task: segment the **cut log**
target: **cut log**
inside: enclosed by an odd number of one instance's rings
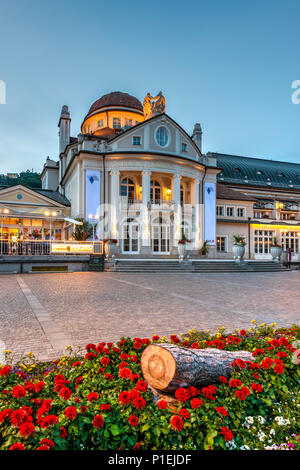
[[[245,351],[226,351],[213,348],[201,349],[188,349],[172,344],[162,343],[149,345],[144,351],[141,358],[141,366],[145,380],[153,387],[166,393],[174,393],[178,388],[192,386],[199,387],[220,382],[219,376],[229,377],[233,371],[232,362],[239,358],[245,361],[253,361],[252,353]]]

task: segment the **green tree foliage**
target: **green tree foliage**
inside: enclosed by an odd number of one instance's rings
[[[41,182],[40,178],[41,174],[37,172],[31,171],[28,168],[26,171],[20,172],[20,173],[17,178],[11,178],[4,175],[0,175],[0,185],[3,186],[12,186],[20,184],[31,188],[41,188]]]
[[[77,221],[82,222],[82,225],[76,225],[75,230],[72,236],[76,241],[84,241],[93,235],[93,228],[91,224],[83,218],[76,218]]]

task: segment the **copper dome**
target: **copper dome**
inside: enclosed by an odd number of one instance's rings
[[[138,110],[143,111],[143,107],[141,103],[138,99],[131,95],[127,93],[119,92],[111,92],[111,93],[104,95],[99,99],[93,103],[89,110],[88,115],[101,108],[112,106],[120,107],[133,108]]]

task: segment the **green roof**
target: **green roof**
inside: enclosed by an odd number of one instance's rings
[[[248,157],[231,155],[216,153],[209,153],[209,155],[215,156],[217,160],[217,164],[222,170],[217,176],[218,182],[242,185],[264,186],[267,187],[293,189],[300,189],[300,164]]]

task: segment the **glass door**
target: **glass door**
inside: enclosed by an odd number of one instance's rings
[[[122,239],[123,243],[122,248],[123,253],[132,254],[139,254],[140,249],[139,240],[139,224],[136,222],[131,222],[123,224],[123,234]]]
[[[164,224],[154,224],[152,227],[152,252],[155,254],[169,254],[170,252],[169,243],[170,245],[170,229],[168,225]]]

